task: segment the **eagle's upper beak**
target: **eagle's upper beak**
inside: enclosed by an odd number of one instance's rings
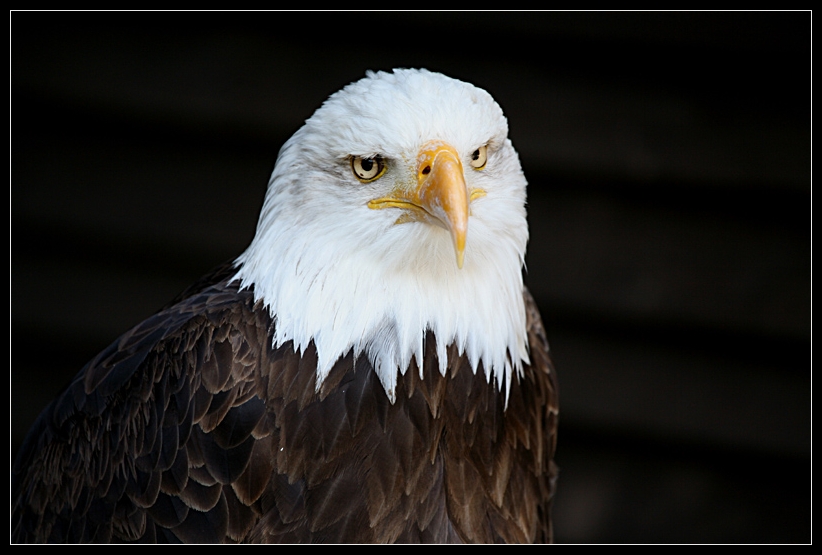
[[[421,148],[417,157],[415,185],[409,188],[399,187],[387,196],[375,199],[368,203],[369,208],[378,209],[393,207],[406,209],[405,213],[398,218],[396,224],[414,221],[422,221],[440,226],[448,230],[452,238],[459,269],[463,267],[469,212],[469,200],[485,194],[482,190],[472,191],[470,197],[466,186],[463,167],[456,150],[448,144],[439,141],[429,143]]]

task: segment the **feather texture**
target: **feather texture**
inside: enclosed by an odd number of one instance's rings
[[[87,366],[39,418],[13,469],[12,540],[64,542],[136,541],[225,542],[531,542],[551,539],[550,508],[556,470],[551,461],[556,437],[557,389],[538,312],[529,311],[529,336],[533,362],[511,386],[509,405],[482,373],[473,374],[465,357],[450,357],[447,375],[439,374],[435,347],[426,349],[422,379],[414,363],[397,382],[398,401],[392,405],[368,360],[346,356],[334,366],[323,388],[317,391],[311,346],[300,356],[289,342],[275,349],[268,339],[273,324],[267,311],[255,306],[253,293],[223,280],[158,313],[123,336]],[[173,362],[192,360],[190,367]]]

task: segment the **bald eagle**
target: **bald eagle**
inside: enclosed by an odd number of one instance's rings
[[[539,313],[521,278],[527,239],[525,179],[501,109],[487,91],[424,69],[372,73],[332,95],[282,147],[270,180],[254,238],[244,254],[207,275],[150,318],[132,328],[92,359],[39,417],[26,439],[12,469],[11,536],[13,542],[540,542],[552,540],[551,509],[557,473],[553,460],[558,413],[557,383]]]

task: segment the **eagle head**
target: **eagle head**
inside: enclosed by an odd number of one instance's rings
[[[422,374],[425,334],[433,332],[440,371],[445,372],[450,344],[501,388],[528,362],[522,271],[528,233],[525,208],[526,182],[501,108],[487,92],[467,83],[425,70],[402,69],[391,72],[372,72],[329,97],[279,151],[252,244],[237,260],[237,279],[267,305],[275,322],[272,341],[276,347],[292,340],[296,349],[304,350],[313,341],[318,357],[317,380],[318,388],[338,358],[353,350],[354,356],[367,355],[392,402],[398,374],[404,373],[414,359]]]

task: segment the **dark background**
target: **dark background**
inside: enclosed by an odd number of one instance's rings
[[[505,111],[529,182],[530,244],[526,279],[542,309],[561,383],[560,476],[555,522],[557,542],[811,542],[811,12],[703,13],[57,13],[11,12],[10,179],[11,458],[36,414],[85,362],[127,328],[149,315],[209,268],[241,253],[253,235],[267,180],[280,146],[328,95],[372,69],[426,67],[476,84],[493,94]]]

